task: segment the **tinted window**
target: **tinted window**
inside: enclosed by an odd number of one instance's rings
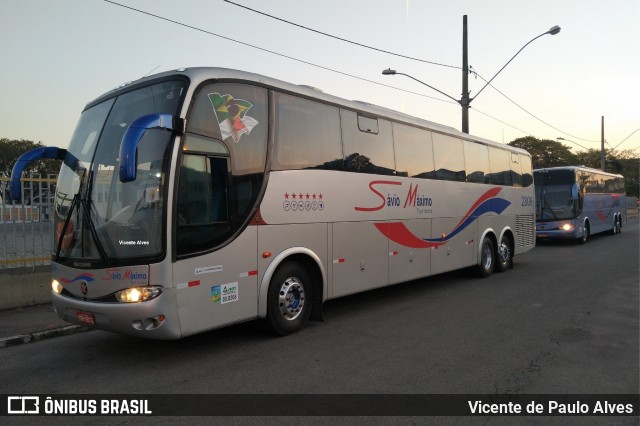
[[[488,147],[484,145],[468,141],[464,141],[466,175],[466,179],[468,182],[481,183],[488,183],[490,170],[488,152]]]
[[[489,147],[490,157],[490,169],[491,167],[490,183],[496,185],[511,185],[511,164],[510,152],[499,148]]]
[[[249,85],[235,84],[213,84],[201,88],[197,95],[187,121],[188,131],[225,141],[231,153],[234,174],[260,173],[264,171],[266,157],[268,124],[267,115],[267,93],[265,89]]]
[[[533,184],[533,175],[531,158],[527,155],[520,155],[521,168],[522,174],[522,186],[527,187]]]
[[[360,131],[370,133],[378,134],[379,130],[378,125],[378,120],[375,118],[371,118],[358,114],[358,127]]]
[[[465,181],[465,170],[463,146],[462,140],[449,136],[437,133],[433,133],[433,142],[434,160],[437,179],[457,181]]]
[[[342,169],[342,150],[340,136],[340,125],[339,112],[337,108],[316,102],[283,94],[275,93],[276,113],[275,143],[272,169],[279,170],[312,168],[331,169]]]
[[[511,152],[511,177],[512,185],[516,187],[523,187],[522,178],[522,170],[520,162],[520,157],[518,153]]]
[[[345,168],[347,171],[376,174],[393,175],[395,171],[393,145],[392,141],[391,126],[389,121],[377,119],[378,129],[378,134],[361,131],[358,125],[358,118],[355,112],[345,110],[341,110],[341,114],[343,145],[345,160]]]
[[[206,250],[212,248],[231,236],[233,227],[229,219],[228,182],[228,158],[184,154],[180,168],[177,213],[177,251],[178,255]]]
[[[404,176],[424,178],[435,178],[431,132],[421,129],[395,123],[393,123],[393,135],[395,151],[396,164],[398,175]]]

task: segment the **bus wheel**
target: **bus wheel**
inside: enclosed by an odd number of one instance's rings
[[[615,235],[621,232],[620,228],[620,224],[617,214],[614,218],[614,223],[611,232],[612,235]]]
[[[584,227],[582,238],[579,240],[580,244],[584,244],[589,240],[590,236],[590,227],[588,222],[585,222]]]
[[[312,307],[311,280],[305,268],[297,262],[286,262],[278,268],[271,280],[268,292],[266,323],[274,333],[283,336],[291,334],[303,328],[309,317]]]
[[[494,243],[489,237],[485,237],[482,243],[481,248],[481,259],[480,264],[476,265],[476,275],[482,278],[488,277],[493,272],[495,261],[495,256]]]
[[[511,245],[510,239],[505,235],[503,235],[499,244],[498,248],[497,257],[497,261],[495,265],[495,270],[498,272],[503,272],[512,267],[513,255],[513,249]]]

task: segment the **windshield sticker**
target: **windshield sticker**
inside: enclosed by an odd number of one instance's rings
[[[238,143],[242,135],[249,134],[254,127],[258,124],[258,121],[246,114],[253,105],[247,101],[239,99],[235,99],[229,94],[223,95],[216,93],[210,93],[208,96],[213,106],[220,127],[222,139],[225,140],[231,136],[234,142]]]

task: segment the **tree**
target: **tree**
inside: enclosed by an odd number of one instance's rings
[[[530,153],[532,157],[533,169],[549,167],[574,165],[578,164],[578,157],[574,154],[565,146],[559,142],[551,140],[541,140],[532,136],[528,136],[513,140],[508,145],[524,149]]]
[[[44,147],[43,143],[30,141],[25,139],[15,140],[10,140],[3,137],[0,141],[0,173],[4,176],[9,176],[16,161],[21,154],[30,150],[37,148]],[[45,178],[50,174],[57,174],[60,169],[60,161],[47,159],[32,162],[25,171],[25,173],[35,174]]]
[[[3,137],[0,141],[0,176],[9,177],[16,161],[20,155],[32,149],[44,147],[42,143],[22,139],[18,140],[11,140]],[[60,169],[60,162],[56,160],[47,159],[31,162],[24,171],[24,175],[34,175],[38,177],[46,178],[50,175],[57,175]],[[0,184],[0,202],[9,203],[10,197],[8,182],[3,180]],[[38,197],[40,185],[36,185],[24,196],[30,198],[24,202],[30,202],[32,198]]]

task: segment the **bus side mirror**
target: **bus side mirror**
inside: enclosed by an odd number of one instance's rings
[[[22,173],[30,162],[42,159],[51,159],[64,160],[68,150],[55,147],[44,147],[31,150],[24,153],[17,159],[12,169],[10,186],[11,198],[16,201],[21,201],[21,185],[20,181]]]
[[[124,134],[121,142],[119,154],[119,178],[121,182],[130,182],[136,180],[137,160],[137,147],[144,133],[149,129],[159,129],[170,130],[177,134],[182,134],[184,130],[184,119],[176,118],[169,114],[150,114],[140,117],[133,121]]]
[[[571,200],[574,201],[578,201],[579,199],[579,189],[577,184],[574,184],[571,189]]]

